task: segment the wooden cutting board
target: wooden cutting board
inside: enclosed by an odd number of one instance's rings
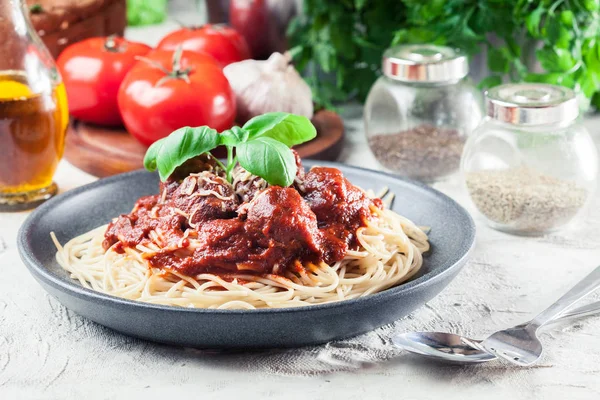
[[[97,177],[105,177],[142,168],[146,147],[141,144],[130,135],[122,128],[113,129],[88,124],[74,120],[70,125],[66,140],[65,158],[75,166]],[[295,147],[302,158],[308,158],[334,161],[339,155],[342,148],[344,133],[344,126],[341,117],[333,111],[322,110],[315,114],[312,121],[317,130],[317,136],[314,140]],[[222,158],[225,154],[224,149],[217,149],[215,155]]]

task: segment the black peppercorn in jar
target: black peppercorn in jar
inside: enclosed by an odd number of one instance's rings
[[[457,171],[466,137],[476,127],[483,117],[481,94],[467,78],[468,66],[467,57],[457,51],[447,47],[428,45],[406,45],[388,49],[383,56],[383,75],[371,88],[365,105],[364,120],[368,143],[377,160],[386,168],[398,174],[428,182],[436,181]]]
[[[579,106],[574,91],[564,87],[544,84],[524,83],[497,86],[486,92],[487,116],[479,127],[474,131],[465,145],[461,167],[466,186],[471,199],[483,218],[494,228],[514,234],[527,235],[540,235],[563,227],[573,220],[585,206],[595,189],[598,170],[597,150],[591,137],[579,119]]]

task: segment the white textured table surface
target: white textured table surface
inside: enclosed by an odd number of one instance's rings
[[[299,369],[295,375],[282,375],[280,370],[260,364],[261,354],[214,354],[160,345],[126,337],[75,315],[45,293],[29,274],[19,258],[15,244],[17,231],[28,213],[0,214],[0,399],[120,398],[208,398],[231,399],[246,397],[301,399],[384,399],[453,399],[476,398],[521,399],[600,399],[600,318],[590,318],[569,327],[560,327],[542,337],[547,350],[542,362],[531,369],[514,369],[499,363],[468,367],[435,364],[403,353],[387,361],[375,364],[339,365],[338,372],[308,376]],[[471,261],[442,294],[395,326],[394,331],[419,330],[439,330],[459,332],[476,337],[524,321],[549,304],[600,262],[600,197],[596,196],[589,213],[581,224],[567,231],[540,238],[514,237],[488,229],[478,220],[478,242]],[[363,137],[359,108],[349,107],[344,112],[348,136],[341,161],[366,167],[377,168]],[[63,191],[89,182],[95,179],[63,161],[55,178]],[[458,182],[451,181],[435,186],[472,210]],[[593,129],[597,119],[587,123]],[[285,351],[278,357],[286,361]]]
[[[281,368],[267,367],[262,353],[229,355],[208,353],[154,344],[127,337],[88,321],[69,311],[42,290],[20,261],[16,247],[16,233],[28,213],[0,214],[0,399],[165,399],[185,398],[216,399],[260,398],[313,399],[454,399],[600,399],[600,317],[587,319],[569,327],[558,328],[542,337],[547,350],[542,362],[531,369],[513,369],[498,363],[469,367],[434,364],[406,353],[377,364],[335,365],[338,372],[307,376],[300,367],[295,374],[282,375],[281,371],[294,370],[293,364]],[[526,320],[548,305],[600,262],[600,196],[596,195],[590,211],[580,224],[567,231],[540,238],[519,238],[493,231],[477,220],[478,242],[471,261],[442,294],[393,327],[393,331],[428,330],[453,331],[476,337]],[[360,108],[347,107],[344,113],[347,135],[344,151],[340,161],[369,168],[378,168],[364,141]],[[55,179],[63,191],[91,182],[94,178],[62,161]],[[168,31],[177,27],[177,23],[170,21],[156,27],[128,29],[127,37],[153,44]],[[170,3],[172,14],[185,23],[200,23],[203,17],[183,9],[189,4],[179,0]],[[454,180],[436,186],[472,211],[459,182]],[[600,145],[600,116],[586,123]],[[291,359],[292,353],[280,352],[277,356],[282,364]]]

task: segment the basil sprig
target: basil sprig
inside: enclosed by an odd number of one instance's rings
[[[227,165],[216,160],[226,173],[228,181],[232,180],[231,174],[237,163],[251,173],[265,179],[270,185],[288,186],[293,183],[297,170],[295,159],[290,147],[310,140],[316,137],[316,130],[308,118],[292,114],[276,112],[260,115],[250,120],[242,127],[234,127],[220,133],[206,126],[193,128],[189,127],[181,128],[150,146],[144,158],[144,165],[147,170],[152,171],[158,170],[160,178],[163,182],[184,162],[192,158],[211,151],[222,145],[226,147],[228,152]]]

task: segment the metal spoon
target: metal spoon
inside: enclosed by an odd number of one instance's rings
[[[480,345],[483,341],[463,337],[455,334],[438,332],[410,332],[397,335],[392,338],[393,344],[409,352],[444,361],[458,363],[480,363],[495,360],[497,357],[493,354],[488,352]],[[600,301],[592,303],[567,312],[560,317],[550,321],[545,326],[557,323],[563,323],[570,320],[600,313]]]

